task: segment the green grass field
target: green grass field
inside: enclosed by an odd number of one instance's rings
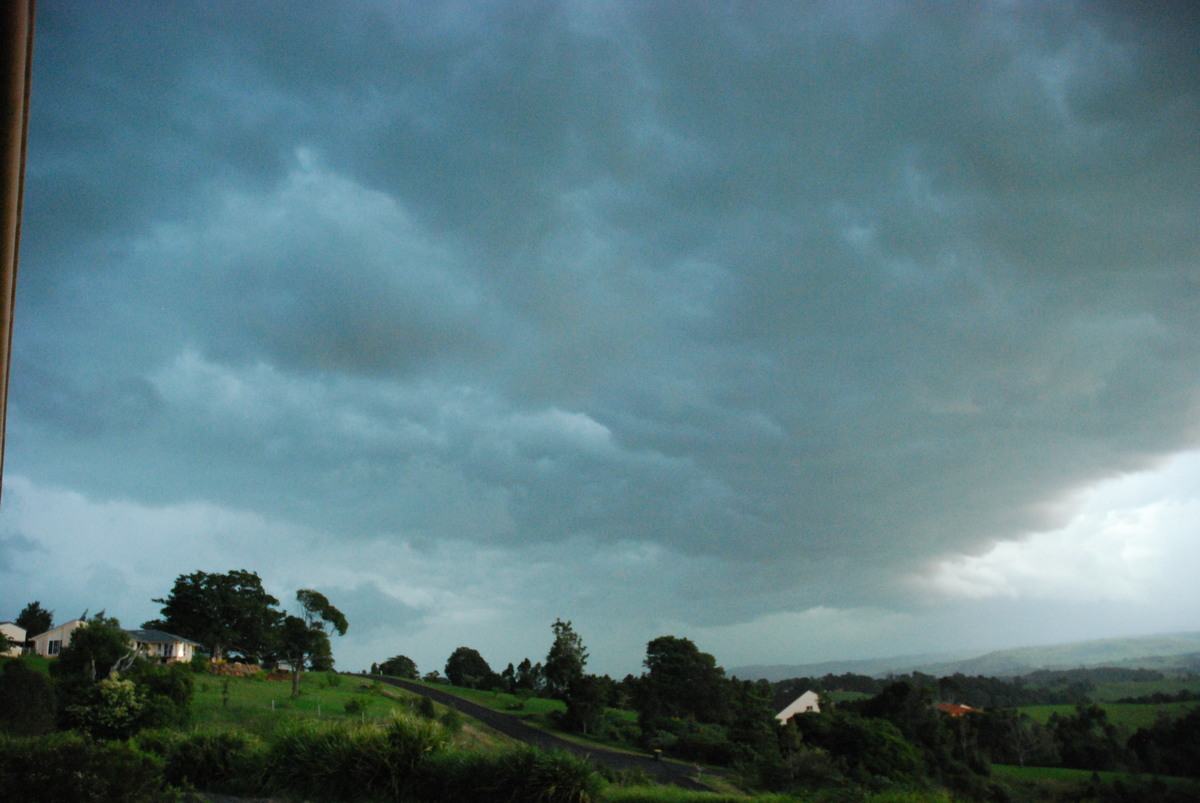
[[[1087,770],[1072,769],[1053,767],[1036,767],[992,764],[992,774],[998,777],[1040,781],[1048,780],[1078,782],[1088,782],[1092,777],[1094,772]],[[1103,771],[1095,773],[1102,781],[1109,783],[1117,779],[1126,779],[1130,777],[1127,773]]]
[[[1124,698],[1132,698],[1151,695],[1156,693],[1173,694],[1186,690],[1200,692],[1200,677],[1193,675],[1170,676],[1158,681],[1129,681],[1117,683],[1098,683],[1092,696],[1099,701],[1109,702]]]
[[[1106,712],[1109,720],[1122,734],[1129,734],[1141,727],[1148,727],[1154,724],[1160,716],[1178,717],[1185,714],[1200,703],[1172,703],[1160,705],[1144,704],[1099,703]],[[1045,724],[1053,713],[1065,717],[1074,713],[1075,707],[1070,705],[1055,705],[1051,706],[1030,706],[1019,708],[1020,711],[1027,714],[1036,721]]]

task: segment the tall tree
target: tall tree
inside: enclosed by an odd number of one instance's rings
[[[198,641],[206,647],[214,660],[220,660],[230,653],[257,662],[269,652],[275,631],[283,616],[276,608],[278,600],[266,592],[257,573],[241,570],[233,570],[226,573],[208,573],[199,571],[177,577],[171,592],[166,598],[152,600],[163,605],[161,619],[145,623],[144,626],[158,628]]]
[[[348,629],[348,623],[342,612],[330,603],[325,594],[309,589],[300,589],[296,596],[302,611],[302,617],[286,615],[279,633],[278,643],[292,670],[292,697],[299,697],[299,680],[306,661],[313,662],[320,659],[332,668],[330,634],[344,635]]]
[[[648,643],[644,664],[647,670],[638,683],[635,704],[644,730],[648,730],[659,717],[692,718],[698,722],[723,723],[728,719],[728,700],[724,670],[716,664],[714,656],[701,652],[689,639],[663,635]]]
[[[557,619],[552,626],[554,638],[543,669],[547,691],[556,698],[564,699],[572,682],[582,677],[588,656],[581,638],[573,629],[571,622]]]
[[[517,689],[528,689],[535,692],[541,691],[545,684],[542,663],[532,664],[526,656],[517,667],[514,681]]]
[[[53,627],[53,612],[42,608],[39,601],[33,601],[24,607],[14,623],[26,630],[26,639],[31,639],[36,636],[46,632]]]

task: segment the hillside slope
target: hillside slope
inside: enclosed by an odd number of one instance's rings
[[[1144,637],[1095,640],[1065,644],[1015,648],[991,652],[973,657],[965,655],[922,655],[864,660],[854,660],[788,665],[748,665],[731,669],[728,673],[742,678],[775,681],[796,677],[819,677],[829,674],[855,673],[879,677],[918,671],[937,676],[944,676],[960,672],[967,675],[1014,676],[1037,670],[1103,666],[1156,669],[1164,672],[1200,671],[1200,633],[1179,633]]]

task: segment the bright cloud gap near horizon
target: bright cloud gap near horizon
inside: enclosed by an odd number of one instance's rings
[[[0,542],[4,618],[35,598],[64,618],[88,607],[140,624],[180,573],[252,569],[286,606],[298,587],[318,588],[349,615],[351,631],[333,647],[344,669],[407,653],[427,672],[464,644],[494,664],[544,658],[555,618],[573,619],[599,672],[635,673],[652,637],[688,636],[727,667],[975,649],[1193,629],[1200,595],[1183,570],[1195,565],[1200,494],[1200,230],[1200,59],[1187,32],[1200,24],[1193,10],[985,3],[933,13],[905,3],[796,9],[561,2],[532,8],[413,4],[307,8],[219,3],[172,8],[40,9]]]

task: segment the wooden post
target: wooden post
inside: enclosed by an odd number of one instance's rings
[[[34,32],[35,0],[4,0],[0,5],[0,31],[4,70],[2,81],[3,106],[0,112],[0,237],[0,482],[2,477],[5,426],[11,355],[11,348],[24,186]]]

